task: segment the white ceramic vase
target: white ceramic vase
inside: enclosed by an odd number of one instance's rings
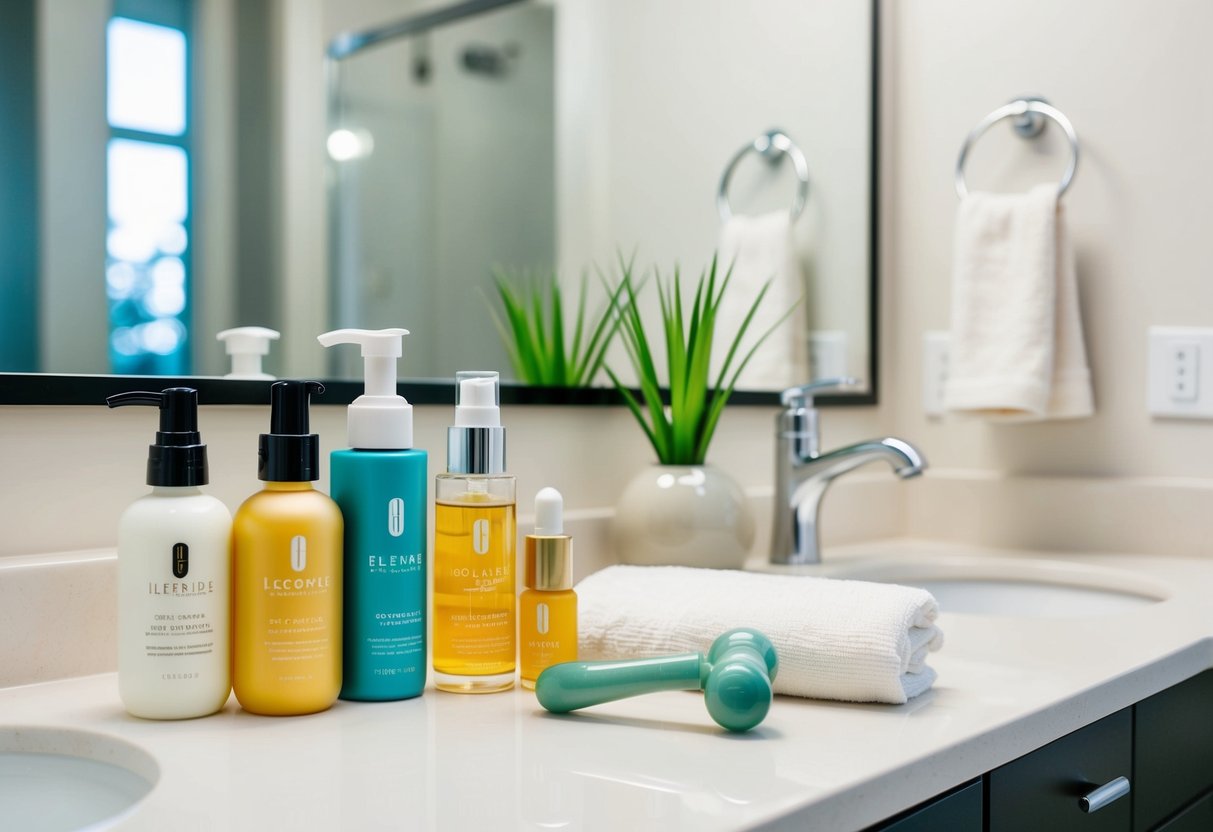
[[[733,478],[712,465],[653,465],[644,469],[628,483],[617,505],[613,533],[616,549],[623,563],[646,565],[677,565],[717,568],[742,568],[755,537],[755,522],[747,497]]]

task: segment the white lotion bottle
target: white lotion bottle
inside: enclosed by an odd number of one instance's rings
[[[134,716],[149,719],[185,719],[213,714],[224,706],[230,694],[230,564],[231,513],[221,501],[199,490],[208,480],[206,448],[197,429],[198,393],[193,388],[170,388],[160,392],[127,392],[107,398],[108,406],[145,405],[160,407],[160,428],[148,455],[147,480],[153,491],[130,505],[120,519],[118,537],[118,595],[119,691],[126,711]]]

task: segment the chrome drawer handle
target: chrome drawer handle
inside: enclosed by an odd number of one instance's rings
[[[1129,779],[1121,776],[1103,785],[1098,787],[1079,799],[1079,807],[1085,813],[1092,813],[1105,807],[1126,795],[1130,793],[1131,785]]]

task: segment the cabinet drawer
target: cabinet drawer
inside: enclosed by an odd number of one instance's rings
[[[1125,709],[999,768],[989,774],[989,832],[1046,832],[1107,831],[1129,832],[1132,818],[1131,800],[1127,795],[1094,813],[1083,813],[1078,800],[1096,787],[1122,776],[1130,777],[1132,760],[1132,709]]]
[[[983,832],[983,796],[981,779],[971,783],[919,806],[892,820],[870,828],[868,832],[939,832],[943,830],[950,832]]]
[[[1213,671],[1208,671],[1136,704],[1135,718],[1136,768],[1134,779],[1134,828],[1142,830],[1149,829],[1203,791],[1213,786]]]
[[[1195,803],[1170,821],[1156,828],[1156,832],[1209,832],[1213,827],[1213,795],[1208,795]]]

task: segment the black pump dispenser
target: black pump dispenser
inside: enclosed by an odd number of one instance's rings
[[[208,483],[207,447],[202,443],[197,424],[198,391],[192,388],[177,387],[157,392],[136,391],[117,394],[107,398],[106,403],[110,408],[131,405],[157,406],[160,410],[160,423],[155,443],[149,447],[146,482],[151,486],[185,487],[203,485]]]
[[[319,435],[309,433],[309,395],[323,393],[325,387],[317,381],[277,381],[271,385],[271,433],[260,435],[258,478],[263,481],[284,482],[307,482],[319,479]]]

